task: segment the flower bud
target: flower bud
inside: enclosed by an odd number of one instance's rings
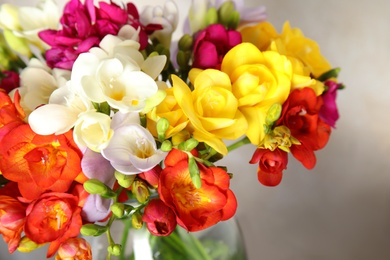
[[[119,185],[125,188],[129,188],[132,184],[133,183],[136,176],[137,175],[126,175],[121,173],[117,171],[115,171],[115,177],[118,182]]]
[[[81,259],[88,260],[92,260],[92,256],[91,247],[89,243],[84,239],[83,238],[73,237],[75,238],[70,238],[61,244],[58,250],[58,254],[57,254],[55,259],[58,260]]]
[[[202,184],[201,186],[200,172],[199,168],[194,157],[190,156],[192,157],[189,157],[189,163],[188,167],[189,167],[190,176],[194,185],[197,189],[201,188]]]
[[[150,196],[150,192],[145,182],[141,180],[135,180],[132,185],[132,191],[136,198],[140,203],[144,203],[149,197]]]
[[[184,142],[184,150],[189,152],[190,151],[194,149],[199,143],[196,139],[192,138],[189,139]]]
[[[240,20],[240,16],[238,12],[235,10],[235,6],[233,2],[231,1],[225,1],[218,10],[218,16],[220,23],[221,23],[230,29],[236,29],[238,25]]]
[[[115,256],[119,256],[121,252],[122,248],[122,246],[118,244],[114,244],[114,245],[107,246],[109,247],[107,249],[110,254]]]
[[[132,223],[132,225],[135,229],[139,229],[142,228],[143,225],[142,216],[139,211],[137,211],[132,215],[131,219]]]
[[[216,9],[217,8],[211,7],[213,8],[209,8],[206,14],[205,18],[206,22],[205,22],[207,26],[209,25],[218,23],[218,13]]]
[[[102,226],[95,224],[86,224],[82,226],[80,230],[80,233],[85,236],[99,236],[105,232],[107,231],[107,226]]]
[[[193,37],[190,35],[188,34],[184,34],[180,39],[178,43],[179,50],[186,51],[191,51],[192,49],[193,41]]]
[[[187,51],[185,51],[179,50],[177,54],[177,62],[180,68],[185,68],[189,66],[188,64],[191,56],[191,52]]]
[[[282,105],[278,103],[274,103],[269,109],[267,113],[265,121],[267,125],[271,125],[279,119],[282,111]]]
[[[158,139],[161,141],[165,140],[165,133],[168,129],[170,125],[169,121],[165,118],[161,118],[157,121],[157,125],[156,127],[157,129]]]
[[[167,152],[171,151],[172,147],[172,143],[168,140],[165,140],[162,144],[160,149],[165,152]]]
[[[45,244],[38,244],[33,241],[27,237],[25,235],[20,241],[17,250],[21,252],[26,253],[30,252],[44,245]]]
[[[112,204],[110,208],[114,215],[118,218],[119,218],[123,217],[124,213],[124,208],[125,208],[124,204],[120,203],[116,203]]]
[[[190,134],[187,130],[183,130],[173,136],[172,137],[172,144],[175,146],[179,145],[181,143],[190,138]]]
[[[88,193],[93,194],[97,194],[105,198],[110,198],[116,196],[115,192],[112,191],[108,186],[96,179],[90,179],[83,183],[84,188]]]

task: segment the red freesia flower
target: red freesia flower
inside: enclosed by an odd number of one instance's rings
[[[324,94],[322,94],[323,103],[324,103],[320,110],[319,115],[322,120],[329,125],[334,128],[335,124],[339,117],[339,115],[336,102],[337,92],[341,84],[335,82],[331,80],[328,80],[324,83],[328,88]]]
[[[20,96],[18,91],[16,91],[14,97],[15,103],[13,103],[10,97],[4,92],[0,90],[0,143],[4,136],[14,128],[24,123],[23,119],[26,115],[20,105]]]
[[[252,164],[257,163],[259,164],[258,171],[258,178],[259,182],[266,186],[276,186],[282,181],[283,170],[287,168],[288,159],[288,155],[286,152],[279,149],[278,148],[273,151],[266,149],[262,149],[258,148],[255,152],[250,162]]]
[[[165,204],[162,200],[158,199],[152,199],[145,208],[144,215],[143,213],[142,221],[146,223],[146,227],[147,227],[151,234],[158,236],[167,236],[173,232],[177,224],[176,220],[176,216],[173,210]]]
[[[82,176],[80,163],[81,157],[81,153],[73,140],[72,132],[70,131],[61,135],[54,135],[42,136],[38,135],[32,131],[29,125],[25,124],[15,128],[6,135],[7,142],[1,142],[0,153],[0,169],[4,177],[17,183],[22,196],[28,199],[36,199],[41,194],[46,191],[64,192],[68,190],[73,181],[80,175]]]
[[[237,206],[237,202],[234,194],[229,188],[230,182],[230,178],[226,171],[217,167],[207,167],[197,162],[200,172],[201,188],[197,189],[194,185],[190,176],[188,165],[188,158],[187,153],[174,149],[169,152],[164,162],[166,166],[161,173],[158,190],[161,200],[174,211],[177,217],[177,223],[188,231],[198,231],[209,227],[221,221],[231,218],[235,213]]]
[[[13,253],[17,248],[21,239],[21,234],[23,230],[23,227],[25,223],[26,211],[26,206],[20,202],[15,198],[8,196],[4,195],[0,195],[0,233],[3,237],[4,241],[8,244],[8,252]]]
[[[205,69],[210,68],[220,69],[221,63],[223,58],[228,51],[232,48],[238,44],[242,42],[241,35],[239,32],[232,30],[227,30],[223,25],[219,24],[212,24],[203,30],[199,32],[195,35],[194,54],[193,60],[194,59],[192,67],[197,68]]]
[[[161,166],[158,163],[155,167],[148,171],[144,172],[141,173],[137,175],[140,178],[144,180],[150,185],[155,188],[157,188],[159,180],[160,173],[162,170]]]
[[[19,87],[20,83],[20,78],[18,73],[13,71],[4,71],[0,72],[0,89],[2,89],[7,93],[8,93],[12,90]],[[2,75],[3,73],[3,77]]]
[[[316,158],[314,152],[324,147],[328,141],[331,131],[330,126],[320,119],[319,112],[323,104],[323,101],[321,97],[317,97],[313,89],[307,88],[294,90],[283,105],[282,114],[276,125],[286,125],[291,131],[291,135],[299,140],[301,144],[299,145],[294,145],[290,148],[293,155],[299,161],[308,169],[312,169],[316,163]]]
[[[81,209],[78,205],[78,199],[77,197],[67,193],[60,193],[52,192],[43,194],[36,200],[31,203],[27,208],[26,213],[26,220],[24,230],[26,236],[37,244],[50,243],[47,254],[47,259],[53,256],[59,248],[60,244],[72,237],[76,237],[79,233],[82,225],[82,220],[80,215]]]

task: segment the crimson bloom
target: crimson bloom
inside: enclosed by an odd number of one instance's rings
[[[197,231],[205,229],[221,221],[231,218],[235,213],[237,206],[237,202],[234,194],[229,188],[230,182],[230,178],[226,171],[221,168],[215,167],[207,167],[199,163],[197,165],[200,171],[201,188],[197,189],[194,185],[190,176],[188,160],[188,155],[180,150],[172,149],[167,156],[164,162],[166,166],[161,173],[158,190],[161,200],[175,212],[176,218],[178,224],[188,231]]]
[[[18,73],[14,71],[4,71],[0,72],[0,89],[2,89],[7,93],[8,93],[12,90],[19,87],[20,83],[20,78]]]
[[[146,223],[146,227],[147,227],[151,234],[158,236],[167,236],[173,232],[177,224],[176,220],[176,216],[173,210],[165,204],[162,200],[158,199],[152,199],[145,208],[144,215],[143,213],[142,221]]]
[[[79,202],[76,196],[66,193],[51,192],[42,194],[38,199],[29,204],[26,211],[26,221],[24,227],[24,232],[28,238],[38,244],[50,243],[47,254],[47,258],[52,257],[56,252],[61,244],[68,239],[72,237],[76,237],[79,233],[82,225],[82,219],[80,215],[81,209],[78,205]]]
[[[259,164],[258,169],[258,178],[259,182],[266,186],[277,186],[281,182],[282,178],[283,172],[287,167],[288,160],[288,156],[287,152],[283,151],[278,148],[273,151],[266,149],[262,149],[258,148],[255,152],[250,162],[252,164],[257,163]]]
[[[232,30],[227,30],[223,25],[219,24],[212,24],[195,35],[194,54],[193,60],[194,59],[192,67],[197,68],[205,69],[210,68],[220,69],[222,60],[226,53],[232,48],[243,41],[239,32]]]
[[[0,150],[0,170],[5,178],[18,183],[19,190],[24,197],[31,200],[36,198],[45,191],[51,191],[64,192],[68,190],[73,181],[83,177],[80,164],[82,154],[74,142],[71,131],[61,135],[53,135],[41,136],[33,132],[28,124],[24,124],[15,128],[5,136],[7,141],[2,143]]]
[[[26,206],[20,202],[15,198],[8,196],[4,195],[0,195],[0,233],[3,237],[4,241],[8,244],[8,252],[13,253],[17,248],[21,239],[21,234],[23,230],[23,227],[25,223],[26,211]]]
[[[330,126],[323,121],[319,116],[319,112],[323,104],[323,101],[321,97],[317,97],[313,89],[308,88],[294,90],[283,105],[282,113],[280,118],[277,123],[277,125],[284,125],[290,129],[292,136],[298,139],[301,144],[291,146],[291,151],[294,157],[298,160],[308,169],[312,169],[316,163],[316,159],[314,151],[321,149],[325,146],[329,139],[331,131]]]

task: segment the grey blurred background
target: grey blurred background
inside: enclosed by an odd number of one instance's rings
[[[267,7],[268,19],[280,31],[285,20],[289,20],[292,27],[299,27],[307,37],[314,39],[320,44],[322,52],[334,67],[342,67],[339,79],[348,87],[338,93],[338,104],[341,117],[325,149],[316,153],[318,161],[315,170],[308,171],[291,156],[281,184],[274,188],[263,187],[257,180],[256,166],[247,164],[255,148],[249,146],[235,152],[222,162],[235,174],[232,182],[239,204],[236,216],[241,226],[250,260],[287,260],[294,259],[343,260],[390,259],[390,114],[390,50],[390,18],[388,13],[390,2],[385,0],[370,1],[366,0],[345,1],[333,0],[245,0],[247,6],[263,5]],[[16,253],[9,257],[1,240],[0,259],[43,259],[44,249],[33,255]],[[189,6],[190,0],[177,0],[183,18]],[[35,1],[26,0],[10,1],[0,0],[0,3],[10,2],[16,4],[32,5]],[[155,0],[143,1],[134,1],[137,5],[164,2]]]

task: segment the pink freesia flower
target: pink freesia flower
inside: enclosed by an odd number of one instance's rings
[[[86,52],[93,47],[98,46],[101,40],[108,34],[117,35],[122,26],[129,24],[136,29],[140,27],[140,37],[141,49],[145,48],[147,43],[147,34],[162,28],[161,25],[153,25],[143,26],[139,21],[138,12],[133,4],[127,4],[128,10],[123,9],[114,3],[99,2],[99,8],[93,5],[93,0],[86,0],[84,5],[80,0],[72,0],[65,6],[63,15],[60,21],[62,26],[61,30],[44,30],[39,33],[39,37],[45,42],[52,47],[46,53],[46,59],[49,67],[54,68],[71,69],[74,62],[79,54]]]
[[[335,124],[339,117],[339,113],[337,107],[336,101],[337,91],[340,86],[341,85],[331,80],[326,80],[325,84],[328,88],[328,89],[322,96],[324,104],[323,105],[320,110],[319,115],[322,120],[329,125],[334,128],[335,128]]]
[[[241,35],[239,32],[232,30],[227,30],[223,25],[219,24],[212,24],[203,30],[199,32],[195,35],[194,54],[194,59],[192,67],[197,68],[205,69],[210,68],[220,69],[221,63],[223,58],[228,51],[232,48],[238,44],[242,42]]]
[[[6,90],[4,91],[7,93],[8,93],[14,89],[19,87],[20,83],[19,73],[12,71],[2,71],[4,72],[0,72],[0,89]]]

